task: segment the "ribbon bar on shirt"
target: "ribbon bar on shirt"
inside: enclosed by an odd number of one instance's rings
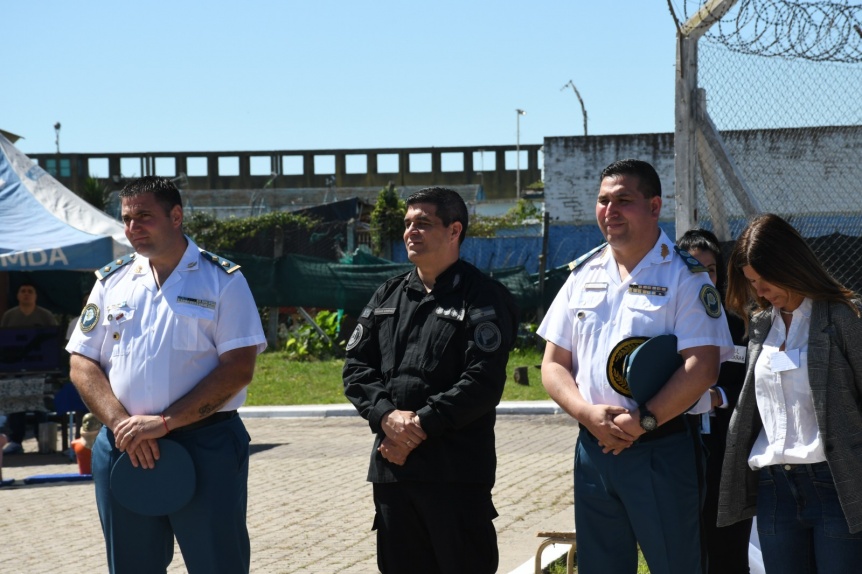
[[[632,284],[629,288],[629,292],[635,294],[654,295],[665,296],[669,288],[663,286],[643,285]]]

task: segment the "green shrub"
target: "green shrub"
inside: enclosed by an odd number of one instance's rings
[[[342,343],[336,343],[339,332],[342,317],[338,312],[323,310],[318,312],[314,318],[315,322],[326,335],[326,337],[320,334],[313,324],[303,320],[289,329],[284,346],[288,359],[296,361],[322,361],[337,358],[343,355]]]

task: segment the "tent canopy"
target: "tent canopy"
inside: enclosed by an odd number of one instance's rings
[[[95,269],[110,260],[133,251],[124,234],[123,225],[89,204],[64,186],[17,149],[7,138],[0,134],[0,271],[38,271],[51,270],[82,271]]]

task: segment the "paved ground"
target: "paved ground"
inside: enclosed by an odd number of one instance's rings
[[[251,571],[257,573],[377,573],[374,536],[370,530],[373,516],[371,489],[365,479],[372,438],[364,421],[354,416],[323,416],[312,408],[312,416],[292,417],[287,411],[249,412],[243,417],[252,437],[248,518],[252,547]],[[27,454],[4,459],[3,478],[17,478],[15,486],[0,488],[0,519],[3,535],[0,545],[0,570],[11,573],[46,573],[63,571],[106,572],[103,543],[91,482],[24,485],[22,479],[38,474],[77,472],[77,466],[60,454],[38,454],[35,438],[26,440]],[[498,473],[493,499],[500,515],[496,522],[501,557],[499,573],[533,571],[518,567],[531,560],[538,545],[537,530],[573,530],[572,481],[573,450],[578,428],[568,416],[559,414],[502,414],[497,421]],[[177,548],[169,573],[185,573],[182,557]],[[535,409],[528,411],[510,408],[508,412],[548,412],[554,409]]]

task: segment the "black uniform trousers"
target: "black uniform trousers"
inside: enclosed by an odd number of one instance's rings
[[[394,482],[373,484],[376,515],[373,527],[377,530],[378,568],[384,574],[494,574],[497,570],[499,558],[495,528],[492,521],[497,515],[491,499],[492,485],[436,482]]]
[[[750,572],[748,553],[752,519],[747,519],[722,528],[717,526],[718,497],[725,444],[723,435],[714,433],[701,436],[706,451],[705,498],[702,513],[708,559],[708,574],[746,574]]]

